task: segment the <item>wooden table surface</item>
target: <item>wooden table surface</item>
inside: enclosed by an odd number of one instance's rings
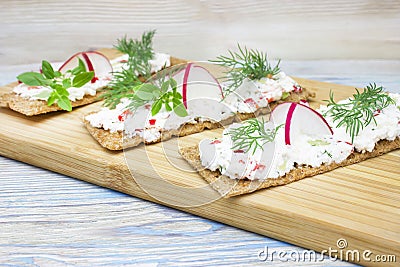
[[[259,252],[266,246],[272,251],[303,251],[302,248],[201,218],[67,177],[9,159],[0,156],[0,266],[178,266],[263,266],[267,265],[280,266],[353,266],[348,263],[326,259],[321,262],[295,262],[291,261],[285,262],[279,260],[262,262],[258,258]],[[283,61],[282,68],[288,73],[300,77],[362,87],[371,82],[384,85],[389,91],[400,93],[400,61],[341,61]],[[20,71],[29,70],[32,66],[4,66],[0,67],[0,84],[8,84]]]

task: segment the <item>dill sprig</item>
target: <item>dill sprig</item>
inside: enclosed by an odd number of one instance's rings
[[[224,89],[224,94],[225,96],[231,93],[239,87],[243,82],[247,78],[251,80],[258,80],[265,77],[271,78],[280,72],[280,59],[275,66],[271,66],[268,60],[266,53],[251,49],[250,50],[246,47],[242,48],[238,43],[238,52],[228,51],[229,55],[227,56],[220,56],[215,60],[211,60],[209,61],[228,68],[230,69],[224,73],[227,75],[224,77],[227,81],[227,85]]]
[[[125,36],[122,38],[117,40],[117,44],[115,48],[122,53],[128,55],[128,59],[125,67],[120,71],[113,73],[113,79],[104,93],[101,98],[105,99],[104,106],[114,109],[120,102],[122,98],[127,98],[132,97],[136,88],[146,80],[151,77],[151,66],[149,62],[153,57],[154,55],[152,47],[152,42],[155,32],[155,30],[143,33],[140,39],[129,39]]]
[[[125,36],[122,38],[117,40],[117,45],[114,46],[120,52],[128,55],[128,60],[127,65],[132,74],[136,76],[139,75],[143,76],[146,79],[151,76],[151,66],[148,62],[153,58],[154,54],[152,46],[152,41],[156,31],[154,29],[153,31],[145,32],[142,35],[140,40],[129,39]]]
[[[245,121],[241,127],[231,129],[225,134],[230,135],[233,145],[232,150],[243,150],[246,152],[252,150],[252,154],[254,154],[257,148],[263,149],[263,146],[267,143],[274,141],[276,136],[277,132],[283,125],[278,126],[274,129],[266,129],[264,119],[259,120],[255,118]]]
[[[355,94],[353,94],[353,98],[343,103],[339,103],[335,102],[332,90],[330,93],[330,99],[324,101],[328,102],[328,110],[325,115],[329,113],[332,118],[334,123],[337,123],[336,127],[345,126],[347,132],[351,137],[353,143],[355,138],[364,127],[368,126],[372,121],[376,126],[376,121],[374,116],[374,112],[384,109],[391,104],[395,104],[395,101],[387,94],[383,90],[382,86],[378,87],[373,83],[365,87],[361,93],[357,88]]]

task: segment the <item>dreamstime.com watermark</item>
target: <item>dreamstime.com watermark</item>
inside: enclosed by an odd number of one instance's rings
[[[275,250],[266,246],[262,249],[258,251],[257,256],[258,260],[266,262],[272,262],[276,261],[285,262],[321,262],[326,260],[335,261],[339,260],[357,263],[362,261],[367,262],[392,263],[397,262],[396,255],[388,254],[375,254],[370,250],[359,250],[355,249],[353,250],[347,249],[348,245],[347,240],[343,238],[339,238],[336,243],[336,247],[331,247],[318,253],[313,250],[304,250],[300,251],[294,250]]]

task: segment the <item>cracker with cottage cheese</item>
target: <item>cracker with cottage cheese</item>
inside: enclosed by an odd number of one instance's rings
[[[226,115],[222,116],[217,120],[206,120],[197,115],[195,111],[189,111],[189,115],[181,121],[176,116],[172,118],[170,112],[164,112],[157,116],[151,116],[146,110],[150,110],[150,106],[145,106],[136,111],[136,116],[145,120],[135,119],[131,119],[130,122],[126,122],[126,117],[133,115],[126,107],[129,102],[123,102],[114,109],[104,107],[100,110],[96,112],[92,112],[84,117],[84,123],[90,134],[98,141],[101,146],[110,150],[122,150],[125,148],[134,147],[143,144],[152,144],[167,140],[175,136],[184,136],[201,132],[207,129],[215,129],[234,122],[238,122],[264,114],[268,113],[277,105],[284,102],[301,102],[315,97],[315,93],[303,88],[300,90],[290,92],[286,98],[270,102],[264,106],[252,105],[250,110],[243,110],[232,112],[230,108],[220,111]],[[165,120],[168,119],[175,122],[166,126]],[[243,106],[248,106],[245,102]],[[132,124],[131,126],[127,127],[128,124]],[[205,102],[204,107],[207,107]]]
[[[45,86],[31,86],[21,83],[14,85],[10,92],[0,95],[0,107],[11,109],[27,116],[31,116],[43,114],[51,112],[63,110],[56,102],[48,106],[48,95],[45,93],[51,93],[52,89]],[[110,66],[109,71],[102,70],[102,72],[97,75],[96,71],[94,78],[89,82],[78,88],[73,86],[67,89],[69,94],[68,97],[71,103],[71,107],[73,108],[93,103],[101,100],[101,95],[103,91],[109,84],[113,77],[112,73],[121,69],[126,62],[127,55],[122,55],[112,60],[108,63]],[[165,66],[178,65],[187,61],[178,58],[172,57],[166,54],[159,53],[155,53],[155,59],[151,61],[152,71],[154,73],[160,70]],[[83,54],[88,54],[92,52],[82,52],[76,54],[64,63],[72,62]],[[91,62],[89,65],[94,66]],[[93,52],[93,53],[100,54],[97,52]]]
[[[205,139],[196,146],[181,148],[180,153],[185,160],[217,191],[224,197],[230,197],[249,193],[269,187],[287,184],[308,177],[327,172],[337,168],[360,162],[370,158],[376,157],[400,148],[400,94],[388,94],[376,91],[371,87],[362,93],[356,92],[354,99],[348,99],[337,102],[331,101],[328,106],[321,106],[317,111],[304,104],[282,104],[276,107],[272,113],[268,122],[261,121],[245,122],[241,124],[233,125],[225,130],[221,138],[213,140]],[[363,116],[355,118],[354,114],[362,114]],[[356,127],[360,122],[363,126]],[[249,139],[256,142],[247,142]]]

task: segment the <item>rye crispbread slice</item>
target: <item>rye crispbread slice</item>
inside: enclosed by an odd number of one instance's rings
[[[277,178],[269,178],[264,181],[251,181],[247,179],[241,180],[235,180],[223,175],[218,171],[212,171],[203,167],[201,163],[198,146],[185,147],[180,149],[180,153],[185,160],[222,196],[226,198],[251,193],[258,190],[270,187],[288,184],[292,182],[300,180],[304,178],[327,172],[337,168],[346,166],[379,156],[389,152],[400,148],[400,139],[398,136],[394,141],[382,140],[377,143],[373,151],[364,153],[354,152],[344,161],[340,163],[334,163],[327,165],[324,164],[319,167],[303,166],[299,166],[288,173],[284,176]]]
[[[27,116],[31,116],[43,114],[51,112],[63,110],[56,104],[49,106],[47,105],[47,101],[41,100],[30,100],[29,98],[25,98],[11,91],[7,93],[0,95],[0,107],[8,108],[23,114]],[[80,100],[75,101],[71,102],[73,108],[93,103],[101,100],[101,87],[98,91],[95,96],[86,95]],[[172,66],[180,64],[187,63],[187,60],[171,57],[170,60]]]
[[[32,116],[62,110],[58,105],[54,104],[50,106],[47,105],[47,101],[41,100],[29,100],[29,98],[25,98],[18,95],[12,92],[13,93],[7,93],[0,96],[0,107],[5,107],[13,110],[27,116]],[[75,101],[71,102],[72,107],[76,107],[86,105],[98,101],[98,97],[99,93],[94,96],[86,95],[80,100]]]
[[[179,129],[166,131],[162,131],[161,136],[158,140],[151,142],[144,142],[143,138],[137,136],[130,138],[124,137],[122,131],[112,132],[99,128],[93,127],[89,122],[84,119],[84,122],[90,134],[98,141],[100,145],[110,150],[121,150],[125,148],[134,147],[142,143],[149,144],[156,143],[170,139],[174,136],[184,136],[200,132],[206,129],[214,129],[233,123],[234,121],[239,122],[252,118],[261,114],[266,114],[280,103],[287,102],[300,102],[300,100],[306,100],[315,97],[315,93],[303,88],[302,92],[292,92],[288,97],[283,100],[281,100],[270,103],[268,107],[259,109],[253,113],[239,113],[221,122],[210,122],[208,121],[182,125]],[[92,112],[86,115],[94,113]]]

